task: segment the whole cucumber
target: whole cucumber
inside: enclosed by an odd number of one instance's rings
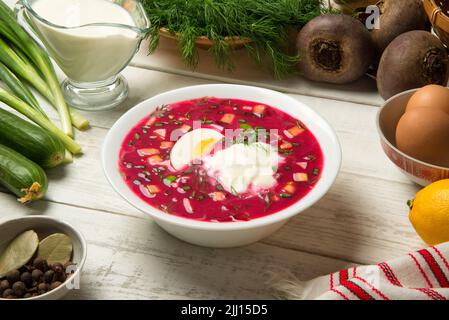
[[[51,168],[60,164],[64,160],[65,148],[61,141],[40,127],[13,114],[5,110],[0,108],[0,143],[13,149],[44,168]]]
[[[19,197],[18,201],[24,204],[36,200],[43,198],[48,188],[48,182],[47,177],[43,169],[38,165],[12,149],[0,144],[0,184],[4,185],[9,190]]]

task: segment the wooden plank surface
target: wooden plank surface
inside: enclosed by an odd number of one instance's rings
[[[71,223],[85,235],[88,243],[88,260],[82,277],[81,290],[73,292],[68,298],[156,299],[187,298],[257,299],[272,297],[266,283],[268,269],[281,274],[292,272],[305,279],[337,270],[353,263],[303,252],[261,242],[245,248],[217,250],[192,246],[173,238],[160,229],[148,218],[130,206],[115,193],[105,180],[99,161],[102,142],[107,130],[124,111],[144,99],[162,91],[199,83],[197,79],[189,78],[141,69],[128,68],[125,72],[132,88],[130,97],[124,105],[113,111],[105,113],[85,113],[92,122],[92,128],[86,132],[77,132],[76,137],[84,149],[84,154],[69,166],[49,170],[50,185],[47,200],[24,207],[17,203],[14,196],[0,193],[0,201],[3,216],[11,217],[32,214],[42,214],[57,217]],[[54,113],[46,106],[46,110],[54,117]]]
[[[271,297],[265,282],[267,269],[283,273],[291,271],[304,279],[334,271],[354,263],[373,263],[398,256],[424,245],[415,233],[408,220],[406,202],[418,189],[403,176],[387,159],[380,148],[375,119],[381,99],[376,92],[374,82],[366,78],[349,86],[336,86],[311,83],[299,77],[274,81],[271,76],[254,68],[243,50],[237,53],[238,66],[232,74],[215,69],[209,53],[201,52],[201,63],[196,73],[186,69],[176,52],[176,42],[165,41],[155,55],[146,57],[144,44],[132,67],[125,69],[124,74],[130,83],[130,97],[118,108],[109,112],[85,113],[92,123],[92,128],[86,132],[77,132],[76,137],[84,149],[84,154],[71,165],[49,171],[50,187],[46,200],[22,208],[11,195],[0,193],[2,216],[19,216],[31,214],[45,214],[63,219],[71,223],[84,234],[88,242],[88,260],[82,279],[81,290],[74,292],[69,298],[159,299],[168,298],[243,298],[254,299]],[[253,84],[282,91],[307,104],[327,119],[336,130],[343,149],[343,166],[337,181],[328,194],[312,208],[294,218],[283,228],[272,236],[256,244],[244,248],[220,250],[195,247],[174,239],[156,226],[152,220],[129,205],[114,192],[105,179],[100,163],[101,146],[107,131],[124,112],[138,103],[159,93],[182,87],[213,82]]]
[[[167,235],[149,220],[142,224],[143,215],[120,198],[107,183],[100,165],[101,144],[108,129],[123,112],[137,103],[160,92],[179,87],[209,82],[204,80],[129,67],[125,72],[131,87],[131,96],[124,105],[114,111],[99,113],[86,113],[94,126],[87,132],[77,132],[77,139],[83,146],[85,153],[71,165],[49,171],[50,185],[48,200],[29,209],[20,208],[11,196],[4,195],[0,199],[4,212],[20,215],[28,211],[62,217],[73,223],[86,235],[89,245],[89,260],[83,280],[83,289],[73,295],[78,298],[252,298],[269,296],[269,290],[257,277],[270,263],[294,271],[302,278],[337,270],[348,261],[359,263],[370,263],[398,256],[422,245],[408,221],[405,202],[417,190],[388,161],[380,149],[374,123],[377,107],[296,95],[295,98],[309,105],[329,121],[337,131],[344,153],[342,171],[335,185],[326,197],[311,209],[292,219],[283,229],[264,241],[248,248],[229,250],[212,250],[215,256],[209,257],[211,250],[187,245]],[[236,282],[229,281],[236,275]],[[250,270],[256,270],[257,278]],[[182,269],[187,260],[190,264]]]
[[[397,256],[412,248],[416,248],[422,245],[408,221],[406,202],[417,190],[385,157],[380,147],[375,126],[376,107],[303,96],[294,95],[295,98],[309,105],[329,121],[336,130],[341,142],[343,151],[343,162],[342,171],[335,185],[326,197],[313,208],[294,219],[281,231],[266,241],[281,247],[314,252],[327,256],[363,263],[372,263],[380,260]],[[197,79],[141,69],[129,68],[125,73],[132,89],[130,98],[121,108],[105,113],[88,113],[94,127],[87,132],[77,134],[77,138],[83,146],[85,154],[68,167],[59,168],[49,171],[51,182],[48,199],[54,202],[137,217],[143,215],[125,202],[114,192],[105,179],[100,165],[101,145],[108,128],[126,109],[158,92],[198,83]]]
[[[0,201],[2,208],[2,216],[13,217],[36,214],[44,214],[66,221],[82,232],[88,243],[88,256],[85,268],[82,273],[80,289],[71,293],[67,298],[82,299],[245,299],[260,299],[272,297],[267,287],[268,271],[281,275],[287,272],[294,272],[305,279],[327,273],[350,265],[350,263],[260,243],[242,248],[221,250],[193,246],[175,239],[162,230],[148,218],[125,216],[43,201],[24,207],[19,204],[11,197],[0,193]]]

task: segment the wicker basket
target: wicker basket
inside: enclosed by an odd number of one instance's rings
[[[449,6],[449,0],[424,0],[424,7],[427,14],[431,22],[435,32],[441,40],[446,46],[449,46],[449,18],[448,14]]]

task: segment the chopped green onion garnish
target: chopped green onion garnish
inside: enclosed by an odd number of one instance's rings
[[[163,183],[168,186],[177,179],[177,177],[173,175],[169,175],[171,176],[168,176],[163,179]]]
[[[250,130],[254,128],[250,125],[246,123],[240,123],[240,128],[246,130]]]
[[[283,198],[290,198],[293,196],[291,194],[287,193],[280,193],[280,197]]]

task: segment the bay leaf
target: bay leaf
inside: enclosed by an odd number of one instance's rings
[[[71,260],[70,259],[72,254],[72,243],[71,239],[67,235],[60,233],[56,233],[49,236],[44,239],[39,243],[38,252],[37,256],[41,258],[46,260],[50,264],[59,263],[64,264]]]
[[[24,232],[12,240],[0,254],[0,278],[4,277],[8,272],[14,270],[18,269],[22,267],[32,258],[36,251],[38,247],[39,243],[38,235],[33,230],[29,230]]]

